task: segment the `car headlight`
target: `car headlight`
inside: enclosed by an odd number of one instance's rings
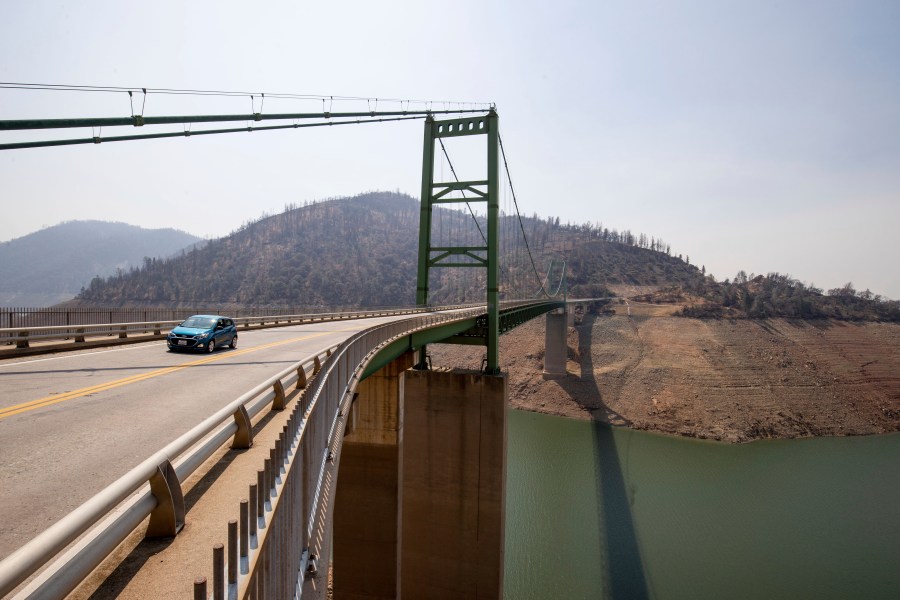
[[[201,340],[206,338],[211,334],[208,332],[200,334],[197,337],[196,335],[196,339]]]

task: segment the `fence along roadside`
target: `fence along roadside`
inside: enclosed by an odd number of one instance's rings
[[[128,335],[142,335],[141,341],[163,338],[168,331],[191,314],[203,314],[190,311],[178,319],[123,322],[76,323],[64,326],[60,324],[35,326],[0,327],[0,345],[16,345],[14,349],[0,349],[0,357],[6,352],[16,356],[33,353],[31,342],[38,341],[62,340],[63,344],[55,344],[53,348],[46,348],[42,351],[55,351],[77,349],[91,345],[114,345],[135,342]],[[418,313],[428,310],[424,308],[400,307],[399,308],[337,312],[322,312],[235,317],[234,322],[245,329],[293,325],[319,321],[327,321]],[[123,315],[106,312],[110,318]],[[87,313],[81,317],[96,315],[100,313]],[[1,312],[16,309],[0,309]]]

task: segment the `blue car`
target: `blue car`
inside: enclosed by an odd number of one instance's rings
[[[169,350],[199,350],[211,353],[218,347],[228,345],[233,349],[237,347],[238,334],[234,322],[231,318],[215,315],[193,315],[171,330],[167,338],[167,345]]]

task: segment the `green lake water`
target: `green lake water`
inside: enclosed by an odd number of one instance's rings
[[[505,597],[510,600],[614,598],[618,599],[861,598],[900,598],[900,435],[763,441],[738,446],[607,427],[602,424],[509,410],[508,446]]]

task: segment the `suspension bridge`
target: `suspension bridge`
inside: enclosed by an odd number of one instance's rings
[[[268,409],[284,415],[283,428],[228,527],[228,545],[209,547],[211,577],[194,580],[194,598],[324,598],[326,591],[324,568],[333,556],[335,598],[427,597],[502,597],[507,389],[499,351],[500,335],[531,319],[547,315],[546,376],[565,375],[567,307],[564,264],[539,264],[522,223],[495,105],[312,96],[1,83],[0,88],[57,90],[127,95],[131,114],[121,117],[0,120],[0,133],[36,132],[36,139],[2,142],[0,150],[25,151],[32,148],[420,120],[424,125],[415,315],[377,315],[385,321],[362,328],[262,382],[156,452],[0,562],[0,595],[15,593],[17,597],[63,598],[148,516],[147,536],[178,537],[192,516],[186,511],[183,486],[188,478],[229,439],[235,450],[252,446],[256,416]],[[248,95],[251,113],[152,117],[143,113],[149,94]],[[431,371],[427,348],[435,342],[484,346],[485,356],[482,372]],[[452,139],[483,139],[481,175],[461,178],[448,150]],[[265,98],[275,96],[322,104],[320,111],[264,113]],[[434,301],[435,288],[456,289],[465,304]],[[89,137],[50,137],[44,133],[91,128]],[[21,404],[0,410],[0,420],[16,418],[27,410]],[[366,102],[366,110],[334,110],[334,103]],[[303,323],[303,316],[281,316],[281,326]],[[101,135],[104,130],[125,127],[140,133]],[[181,577],[189,589],[192,575],[177,570],[166,577]],[[158,126],[181,126],[182,131],[146,131]],[[208,127],[227,122],[244,122],[242,127]]]

